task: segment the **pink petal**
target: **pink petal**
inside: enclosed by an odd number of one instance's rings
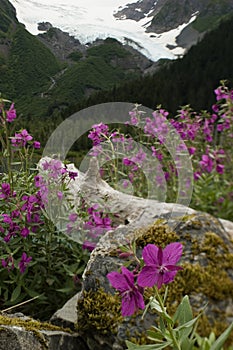
[[[137,307],[141,309],[144,309],[145,307],[144,298],[143,300],[143,296],[139,291],[137,292],[136,292],[135,296],[137,300]]]
[[[175,242],[176,243],[171,243],[165,247],[165,248],[163,251],[163,264],[170,265],[175,265],[180,259],[182,255],[183,247],[181,243]]]
[[[136,300],[133,294],[132,297],[128,294],[122,297],[122,316],[130,316],[135,312],[136,306]]]
[[[154,267],[150,266],[144,266],[141,271],[137,279],[137,282],[139,286],[144,287],[153,287],[158,281],[158,275],[159,275]]]
[[[107,274],[107,277],[113,287],[121,292],[123,292],[129,289],[129,287],[124,275],[121,274],[117,272],[114,271]]]
[[[150,265],[159,265],[158,258],[158,252],[159,248],[156,245],[152,244],[147,244],[149,245],[145,246],[142,252],[142,256],[145,263],[145,264]]]
[[[168,272],[164,274],[163,280],[164,284],[167,284],[173,281],[178,271],[170,271],[172,272]]]
[[[128,281],[128,290],[130,286],[134,286],[134,274],[125,267],[123,265],[121,269],[123,275],[125,276],[126,281]]]

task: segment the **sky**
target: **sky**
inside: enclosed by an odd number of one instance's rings
[[[174,58],[183,53],[183,48],[177,48],[174,50],[170,50],[165,46],[168,44],[175,45],[175,38],[179,33],[187,24],[183,24],[178,28],[168,32],[159,35],[155,33],[145,33],[145,25],[151,21],[152,17],[145,18],[138,22],[131,20],[117,20],[113,15],[120,7],[124,7],[126,4],[136,2],[135,0],[9,0],[16,9],[18,20],[25,24],[27,30],[35,35],[39,33],[37,26],[38,22],[49,22],[55,27],[59,28],[80,40],[83,44],[94,41],[97,38],[113,37],[124,43],[126,38],[133,40],[136,44],[132,45],[153,61],[156,61],[161,58]],[[193,16],[191,21],[195,19]]]

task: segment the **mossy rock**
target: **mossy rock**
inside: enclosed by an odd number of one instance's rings
[[[208,335],[212,329],[218,336],[232,320],[233,314],[233,241],[223,227],[219,220],[205,213],[197,213],[181,218],[177,217],[168,223],[176,229],[169,227],[166,218],[157,220],[148,227],[136,230],[133,232],[127,231],[127,237],[124,237],[124,228],[118,229],[114,232],[109,232],[101,239],[97,248],[92,254],[84,275],[83,291],[77,305],[78,320],[77,329],[84,338],[90,349],[125,349],[125,339],[140,343],[149,343],[145,335],[145,331],[155,320],[155,316],[152,312],[147,313],[146,318],[142,321],[140,312],[132,317],[122,318],[120,312],[120,301],[115,291],[110,285],[106,276],[109,272],[118,270],[124,262],[118,256],[117,249],[125,239],[135,240],[139,255],[146,244],[151,243],[163,247],[172,242],[179,241],[184,245],[184,251],[181,261],[183,268],[177,275],[174,282],[170,284],[168,296],[168,309],[172,314],[183,296],[188,294],[195,314],[197,313],[208,303],[205,313],[201,318],[198,331],[202,335]],[[229,337],[228,344],[233,344],[233,334]],[[144,296],[150,296],[146,290]]]
[[[27,317],[22,314],[9,315],[7,314],[0,314],[0,350],[72,350],[76,349],[83,350],[87,350],[86,345],[78,334],[73,332],[69,329],[55,326],[47,322],[39,322],[29,317]]]

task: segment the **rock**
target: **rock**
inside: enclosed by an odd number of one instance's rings
[[[0,316],[0,350],[45,350],[43,349],[51,350],[89,350],[81,338],[77,333],[71,333],[66,329],[62,330],[61,328],[46,324],[45,326],[36,321],[29,318],[20,318]]]
[[[38,30],[41,31],[48,31],[51,27],[52,29],[52,24],[49,22],[41,22],[39,23],[38,24]]]
[[[78,320],[78,331],[88,345],[91,350],[109,349],[120,350],[125,349],[125,340],[137,340],[140,344],[145,342],[145,331],[154,321],[155,315],[149,311],[143,322],[141,318],[141,314],[123,319],[120,313],[120,301],[116,295],[115,291],[110,285],[106,276],[109,272],[118,270],[124,262],[118,257],[117,249],[121,244],[125,244],[126,240],[136,240],[137,249],[139,254],[145,244],[152,243],[163,246],[173,241],[181,241],[185,247],[181,263],[184,269],[176,276],[175,280],[170,286],[168,296],[168,306],[172,314],[175,310],[176,306],[184,295],[188,293],[194,311],[198,312],[208,303],[205,315],[201,317],[199,331],[204,335],[208,335],[212,329],[219,335],[233,319],[233,242],[229,234],[223,227],[219,220],[206,213],[197,213],[181,218],[173,218],[174,232],[167,224],[166,214],[163,221],[159,216],[157,222],[154,214],[155,223],[145,228],[133,231],[128,230],[125,237],[125,227],[120,227],[114,231],[107,232],[100,240],[96,248],[92,253],[84,274],[83,289],[78,298],[77,310]]]
[[[75,294],[70,300],[68,300],[66,304],[54,314],[50,320],[52,324],[64,327],[68,327],[73,330],[75,329],[75,326],[77,322],[77,311],[76,311],[78,296],[79,298],[79,293]]]

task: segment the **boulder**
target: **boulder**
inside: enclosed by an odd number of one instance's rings
[[[149,311],[142,322],[141,312],[131,317],[122,318],[120,308],[120,301],[115,291],[110,285],[106,276],[109,272],[118,270],[124,263],[119,257],[118,248],[127,242],[135,240],[139,256],[145,244],[152,243],[163,247],[169,243],[175,241],[181,242],[184,247],[184,251],[181,263],[183,267],[169,288],[168,299],[168,308],[172,314],[183,296],[188,293],[194,312],[198,312],[208,303],[206,310],[199,323],[199,332],[203,335],[208,335],[212,329],[218,336],[233,319],[233,243],[232,239],[219,220],[207,214],[195,212],[180,219],[177,217],[172,220],[166,218],[166,214],[156,220],[156,213],[152,225],[131,231],[127,229],[127,237],[125,227],[120,227],[114,231],[107,232],[100,240],[96,248],[92,253],[83,276],[83,288],[77,299],[77,329],[87,344],[90,350],[110,349],[119,350],[125,349],[125,339],[142,343],[147,343],[145,331],[155,320],[155,315]],[[168,222],[174,226],[175,231],[169,226]],[[233,334],[229,341],[233,343]]]
[[[78,334],[72,332],[68,329],[63,329],[60,327],[56,327],[48,323],[41,323],[25,316],[17,317],[13,315],[0,315],[0,350],[27,350],[31,349],[36,350],[77,350],[75,349],[84,350],[88,350],[84,342]]]

